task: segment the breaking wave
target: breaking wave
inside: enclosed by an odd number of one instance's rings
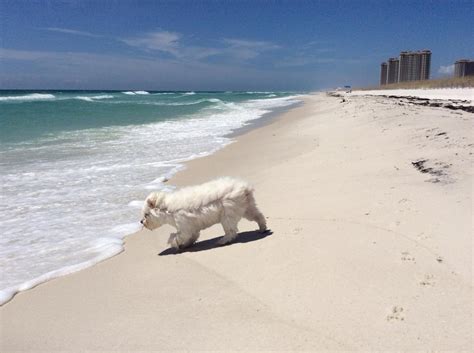
[[[25,95],[19,96],[8,96],[0,97],[0,101],[30,101],[45,100],[49,100],[57,98],[52,94],[46,94],[34,93],[32,94]]]

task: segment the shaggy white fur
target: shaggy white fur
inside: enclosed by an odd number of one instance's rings
[[[209,227],[217,223],[221,223],[226,235],[218,242],[222,245],[230,242],[237,236],[238,230],[237,225],[242,217],[258,223],[261,232],[266,231],[266,222],[263,215],[256,206],[252,187],[244,181],[228,177],[224,177],[200,185],[188,187],[172,192],[153,192],[147,198],[143,210],[143,217],[141,222],[146,228],[153,230],[164,224],[168,224],[176,228],[177,232],[171,234],[168,243],[177,250],[191,245],[198,239],[201,230]]]

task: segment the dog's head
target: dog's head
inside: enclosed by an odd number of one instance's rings
[[[142,211],[142,218],[140,222],[144,227],[150,230],[156,229],[164,224],[164,218],[167,212],[162,207],[163,202],[165,195],[161,192],[152,192],[146,199]]]

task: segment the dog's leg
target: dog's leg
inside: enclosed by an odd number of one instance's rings
[[[178,241],[178,234],[180,233],[171,233],[169,238],[168,240],[168,244],[175,249],[178,250],[180,249],[180,243]]]
[[[222,221],[222,224],[225,234],[223,238],[219,240],[218,244],[221,245],[227,244],[229,243],[236,238],[238,233],[237,222],[228,218],[224,218]]]
[[[218,244],[223,245],[228,243],[235,239],[238,233],[237,225],[241,218],[242,218],[242,214],[239,214],[235,204],[232,200],[227,200],[229,201],[223,202],[223,209],[220,218],[221,223],[223,227],[225,234],[223,238],[219,240]]]
[[[196,233],[192,235],[191,239],[191,243],[189,244],[192,244],[196,242],[200,235],[200,232],[199,231],[197,232]]]
[[[244,217],[250,221],[255,221],[257,224],[258,222],[259,230],[261,233],[265,232],[267,230],[266,221],[263,215],[260,211],[255,204],[255,202],[251,202],[249,206],[246,210],[244,216]]]
[[[182,245],[179,246],[182,248],[184,248],[190,246],[195,243],[195,241],[199,238],[200,234],[200,232],[197,232],[195,233],[189,237],[183,237],[183,241]]]
[[[192,235],[189,235],[188,233],[181,231],[176,232],[178,233],[171,233],[168,242],[169,245],[177,250],[179,250],[187,247],[191,245],[196,241],[200,234],[198,232]]]

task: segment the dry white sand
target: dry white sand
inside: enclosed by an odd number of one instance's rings
[[[240,176],[255,184],[257,201],[274,234],[264,237],[252,231],[256,225],[242,221],[240,235],[234,244],[217,248],[216,239],[224,234],[218,225],[203,232],[201,242],[187,252],[175,255],[167,251],[166,241],[171,228],[165,227],[156,232],[143,231],[129,237],[123,254],[84,271],[52,281],[20,294],[0,309],[2,352],[25,351],[189,351],[204,350],[227,351],[321,351],[325,350],[396,351],[470,351],[472,347],[472,169],[473,155],[472,114],[439,108],[415,106],[381,97],[352,97],[342,104],[341,99],[320,94],[307,97],[305,106],[291,110],[271,124],[249,132],[216,154],[188,163],[188,168],[169,181],[178,185],[196,184],[221,175]]]

